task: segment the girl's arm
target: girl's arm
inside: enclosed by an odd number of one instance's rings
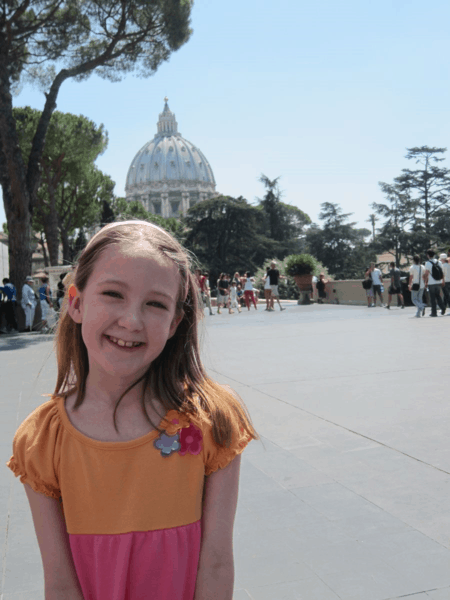
[[[44,572],[45,600],[55,600],[65,598],[69,600],[84,600],[80,584],[76,572],[70,547],[69,538],[63,513],[59,501],[34,491],[26,482],[24,485],[30,506],[43,564]]]
[[[194,600],[232,600],[234,584],[233,529],[237,505],[241,457],[239,453],[224,469],[220,469],[205,478],[202,514],[202,539]]]

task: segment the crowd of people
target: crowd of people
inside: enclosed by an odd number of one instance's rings
[[[438,305],[442,315],[446,315],[446,309],[450,307],[450,249],[446,253],[441,253],[438,260],[433,250],[429,249],[426,254],[426,260],[422,263],[418,254],[413,257],[414,264],[410,267],[407,284],[413,304],[417,307],[416,318],[424,317],[426,306],[431,308],[430,317],[437,317]],[[25,328],[21,331],[32,331],[36,307],[40,304],[42,319],[40,331],[44,333],[50,331],[51,325],[48,320],[55,321],[64,296],[64,279],[68,273],[61,273],[54,301],[46,272],[40,278],[40,285],[36,292],[34,288],[35,278],[28,276],[22,288],[21,306],[25,315]],[[233,276],[226,273],[221,273],[216,285],[217,295],[217,314],[221,314],[222,310],[228,310],[229,314],[240,313],[245,306],[249,312],[252,306],[257,310],[258,306],[259,289],[255,288],[255,279],[249,271],[242,274],[236,271]],[[381,307],[390,309],[393,297],[396,296],[402,309],[406,306],[402,290],[402,273],[394,262],[390,262],[390,269],[386,275],[372,262],[366,271],[363,286],[366,290],[368,308],[376,307],[378,298]],[[1,296],[0,309],[0,333],[17,333],[18,329],[16,314],[17,294],[15,286],[8,278],[3,278],[3,285],[0,289]],[[278,287],[280,280],[287,278],[280,273],[274,260],[267,266],[263,281],[264,285],[265,311],[275,311],[275,301],[281,311],[285,310],[280,301]],[[204,304],[213,316],[209,272],[196,269],[195,274]],[[326,296],[325,287],[328,282],[323,272],[314,282],[318,295],[318,303],[321,304]],[[384,289],[383,282],[389,280],[388,301],[384,301]]]
[[[60,309],[62,300],[64,296],[64,285],[63,280],[67,274],[62,272],[57,288],[56,301],[53,301],[52,292],[50,287],[48,274],[44,274],[39,278],[40,286],[35,290],[35,278],[28,276],[22,288],[22,295],[20,303],[25,315],[25,327],[21,331],[32,331],[36,309],[38,302],[41,309],[41,321],[39,330],[43,333],[48,333],[57,317],[56,311]],[[16,286],[7,278],[3,278],[3,287],[0,287],[1,298],[0,307],[0,333],[19,333],[16,315],[17,297]]]
[[[259,290],[255,287],[255,279],[250,272],[246,272],[242,276],[239,272],[235,272],[234,277],[226,273],[221,273],[216,285],[217,293],[217,314],[221,314],[222,310],[228,309],[229,314],[234,314],[234,308],[240,313],[242,308],[246,307],[250,312],[252,304],[257,311],[257,301],[259,294]],[[272,261],[270,265],[266,269],[266,273],[263,278],[264,284],[264,292],[266,303],[266,311],[275,311],[274,304],[276,299],[281,312],[286,309],[281,306],[279,297],[278,286],[280,279],[286,279],[279,271],[276,267],[276,262]],[[209,310],[209,314],[213,315],[211,303],[211,291],[208,272],[196,268],[195,272],[198,285],[200,289],[202,298],[204,303]]]
[[[419,255],[413,257],[414,264],[410,267],[407,285],[411,295],[411,300],[417,308],[416,317],[419,318],[425,316],[425,310],[428,305],[431,309],[429,317],[437,317],[437,305],[440,309],[441,315],[445,315],[447,307],[450,307],[450,248],[447,254],[441,253],[438,260],[433,250],[429,249],[426,253],[426,259],[423,264]],[[389,278],[388,301],[386,305],[383,295],[384,291],[382,272],[372,262],[365,274],[365,280],[362,285],[366,290],[368,307],[376,307],[378,296],[381,306],[390,309],[393,296],[397,296],[402,309],[406,306],[402,292],[401,271],[392,261],[387,276]],[[424,300],[428,295],[428,302]]]

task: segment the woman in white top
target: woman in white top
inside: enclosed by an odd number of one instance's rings
[[[423,276],[425,272],[424,267],[420,263],[420,258],[418,255],[414,255],[413,259],[415,264],[410,267],[409,288],[411,292],[411,297],[412,301],[417,307],[416,317],[419,318],[425,314],[425,309],[426,305],[423,301],[423,295],[425,286]]]

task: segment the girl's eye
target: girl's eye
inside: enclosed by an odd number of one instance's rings
[[[107,291],[103,292],[103,295],[107,295],[113,297],[121,297],[121,294],[117,293],[119,292],[111,291]]]
[[[166,306],[156,301],[151,301],[153,302],[149,302],[148,305],[154,305],[158,307],[159,308],[166,309]]]

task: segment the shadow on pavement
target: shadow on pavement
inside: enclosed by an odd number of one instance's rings
[[[22,334],[0,334],[0,352],[4,351],[19,350],[31,346],[39,344],[45,341],[53,340],[53,334],[28,333],[24,333]]]

